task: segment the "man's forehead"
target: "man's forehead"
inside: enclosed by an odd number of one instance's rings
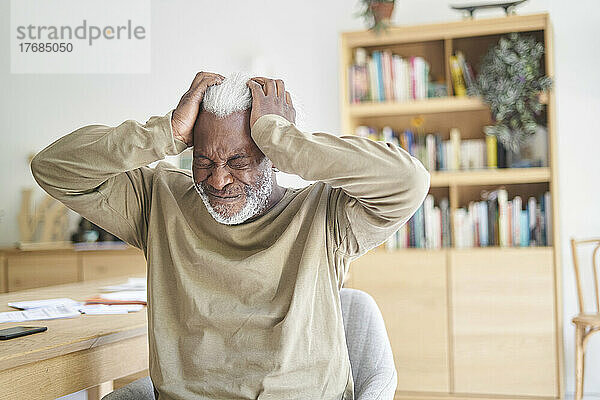
[[[224,153],[230,156],[249,156],[251,155],[248,148],[246,146],[242,146],[242,147],[233,148],[229,149],[225,149]],[[198,147],[194,147],[194,151],[193,152],[194,156],[207,156],[204,149]]]

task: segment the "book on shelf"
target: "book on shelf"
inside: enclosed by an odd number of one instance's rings
[[[455,54],[449,57],[449,61],[450,73],[455,96],[462,97],[469,95],[474,95],[476,92],[476,85],[475,78],[472,67],[466,60],[463,53],[460,51],[456,51]]]
[[[440,88],[436,86],[429,87],[430,64],[422,57],[418,56],[403,57],[388,50],[373,50],[369,56],[364,48],[355,48],[353,64],[348,67],[348,75],[350,103],[354,104],[369,101],[381,102],[386,101],[392,101],[401,102],[427,98],[440,93]]]
[[[489,168],[494,168],[499,167],[497,162],[498,150],[497,140],[496,136],[487,134],[485,135],[486,151],[486,163]]]
[[[449,62],[452,81],[455,96],[460,97],[466,96],[466,86],[463,77],[462,70],[459,64],[456,56],[450,56]]]

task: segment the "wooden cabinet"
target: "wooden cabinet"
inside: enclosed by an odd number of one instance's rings
[[[431,398],[436,391],[440,397],[451,393],[456,398],[488,398],[498,396],[558,398],[557,381],[560,374],[558,362],[557,324],[554,291],[554,249],[550,247],[453,249],[437,250],[411,249],[387,251],[380,247],[369,252],[352,263],[344,286],[363,290],[374,298],[382,312],[394,355],[398,377],[397,398]]]
[[[146,275],[146,262],[143,255],[134,253],[124,254],[117,253],[105,254],[103,251],[81,254],[81,260],[82,280],[86,281],[110,277],[130,275],[131,276],[141,276]]]
[[[60,284],[77,282],[79,278],[78,264],[77,255],[73,252],[61,252],[44,251],[42,252],[24,252],[11,254],[7,256],[7,265],[8,283],[7,292]]]
[[[407,391],[448,392],[449,388],[447,281],[446,276],[446,253],[416,250],[405,253],[401,258],[395,253],[376,251],[368,253],[351,264],[351,276],[345,286],[352,287],[366,291],[375,299],[383,315],[394,355],[394,359],[399,381],[399,387]]]
[[[486,249],[454,250],[450,252],[453,346],[454,391],[460,393],[481,393],[503,395],[557,396],[556,386],[557,374],[555,329],[553,252],[553,248],[527,248],[496,251]]]
[[[71,249],[22,251],[15,249],[0,249],[0,292],[7,292],[74,282],[100,279],[121,276],[135,276],[140,277],[146,275],[146,261],[142,251],[131,247],[126,249],[110,250],[76,251]]]

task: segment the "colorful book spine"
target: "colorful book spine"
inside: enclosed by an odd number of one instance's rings
[[[521,227],[525,227],[525,229],[521,229],[521,247],[524,247],[529,246],[529,231],[528,227],[529,223],[528,219],[529,215],[527,210],[522,210],[521,213]]]
[[[374,51],[373,54],[376,61],[377,81],[377,89],[378,101],[385,101],[385,93],[383,80],[383,76],[382,55],[381,51]]]
[[[512,216],[513,221],[512,242],[516,246],[521,244],[521,221],[522,201],[520,196],[515,196],[513,199],[513,211],[512,209],[513,218]]]
[[[423,211],[425,234],[425,247],[430,249],[434,247],[434,217],[433,213],[434,209],[434,200],[432,195],[428,194],[425,199],[423,205]]]
[[[449,65],[450,63],[451,78],[453,83],[454,91],[454,95],[459,97],[466,96],[466,90],[465,83],[463,77],[463,73],[456,56],[450,56]]]
[[[486,203],[484,202],[478,202],[476,208],[478,215],[477,219],[479,223],[479,243],[480,247],[488,247],[488,222],[487,224],[488,219]]]
[[[450,169],[454,170],[458,170],[460,166],[460,137],[461,137],[460,132],[458,128],[452,128],[450,131],[450,140],[453,158],[452,157]]]
[[[440,202],[441,223],[442,229],[442,247],[451,247],[450,217],[450,213],[449,202],[448,198],[443,198]]]
[[[393,84],[392,58],[391,52],[389,51],[382,51],[382,70],[384,93],[384,99],[388,101],[394,101]]]
[[[486,134],[485,138],[486,144],[486,163],[488,168],[497,168],[497,139],[495,135]]]
[[[468,244],[471,248],[471,246],[479,246],[479,233],[478,235],[479,227],[478,213],[476,211],[477,204],[473,201],[470,201],[467,208],[468,212],[468,216],[470,217],[471,228],[468,235],[470,239]]]
[[[463,80],[467,89],[473,89],[475,86],[475,80],[473,72],[470,65],[467,63],[463,54],[461,51],[457,51],[456,54],[457,61],[461,69],[463,76]]]
[[[535,197],[531,196],[528,200],[527,213],[528,211],[528,223],[529,221],[528,229],[529,245],[532,246],[538,245],[535,241],[536,233],[535,235],[536,219],[536,201]]]
[[[369,61],[367,65],[368,66],[369,82],[369,101],[378,101],[377,74],[376,63],[373,56],[368,58]]]
[[[423,203],[422,203],[415,214],[415,230],[416,230],[415,234],[416,242],[415,246],[419,248],[425,248],[425,239],[424,218]]]
[[[507,209],[508,195],[506,189],[499,189],[497,194],[498,208],[498,218],[499,240],[499,246],[504,247],[508,246],[508,223],[507,219],[508,215]]]
[[[512,201],[507,201],[506,216],[507,225],[507,229],[506,238],[507,238],[506,245],[510,247],[511,246],[513,246],[512,231],[513,233],[513,217],[512,219],[513,211],[513,205]]]

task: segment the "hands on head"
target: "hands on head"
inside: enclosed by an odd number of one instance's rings
[[[252,108],[250,126],[252,127],[258,118],[267,114],[276,114],[281,116],[293,123],[295,123],[296,112],[293,106],[290,93],[285,90],[285,86],[283,80],[279,79],[273,79],[261,77],[256,77],[249,80],[247,84],[250,87],[252,95]]]
[[[174,137],[184,142],[189,146],[193,146],[193,130],[196,119],[200,110],[200,106],[207,88],[222,83],[225,77],[217,73],[205,72],[198,72],[195,77],[190,87],[182,97],[173,113],[171,122]],[[283,80],[260,77],[255,77],[248,80],[247,85],[251,89],[252,99],[252,105],[250,121],[251,128],[261,116],[268,114],[276,114],[286,118],[289,122],[295,123],[296,112],[293,106],[290,93],[286,91]]]

